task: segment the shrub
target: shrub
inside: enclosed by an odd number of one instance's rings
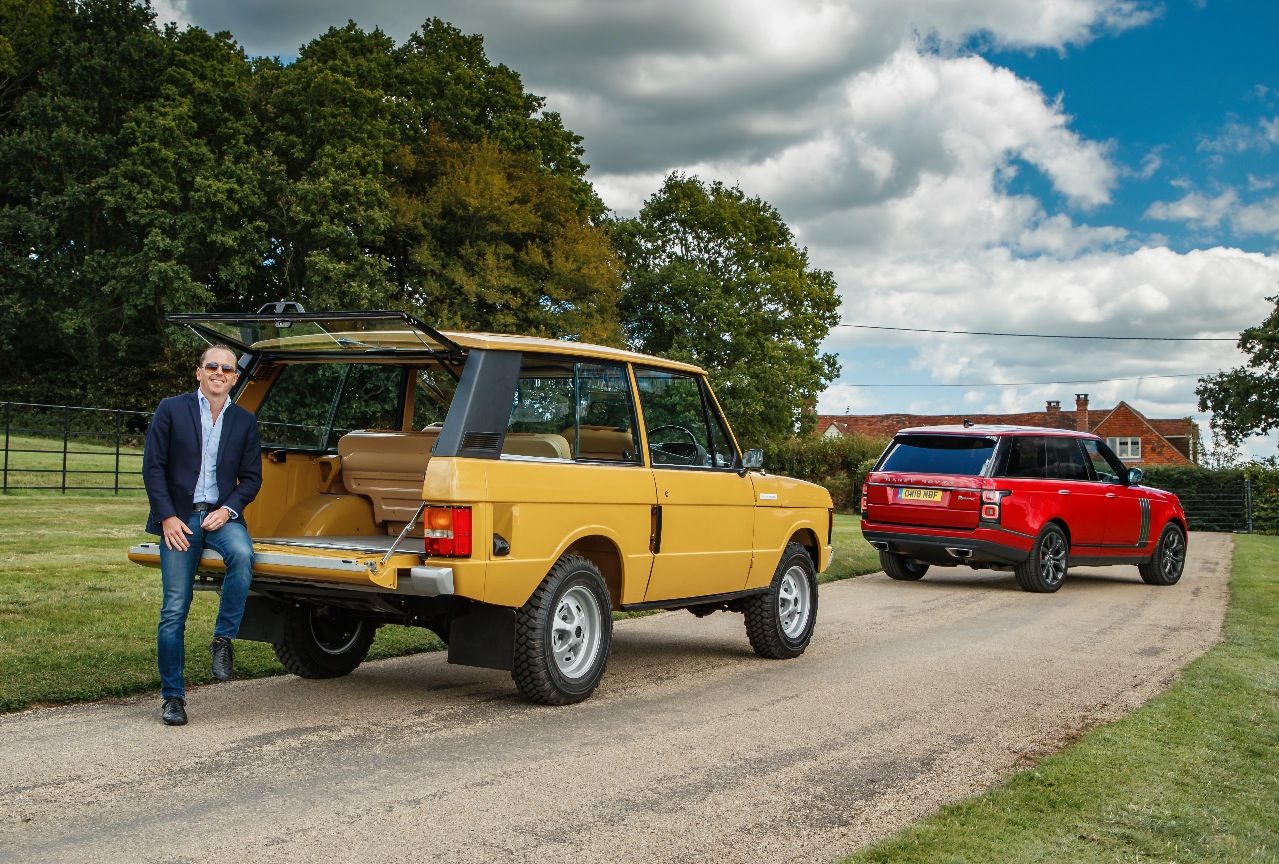
[[[859,502],[861,486],[867,474],[889,442],[887,438],[869,438],[855,435],[836,438],[799,438],[787,440],[767,454],[766,466],[769,471],[816,483],[827,488],[838,511],[855,511]]]

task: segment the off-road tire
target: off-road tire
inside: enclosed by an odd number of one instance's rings
[[[1054,593],[1061,587],[1067,573],[1069,558],[1069,545],[1065,532],[1056,524],[1050,523],[1043,528],[1035,541],[1026,560],[1015,566],[1014,571],[1019,586],[1025,591],[1033,593]]]
[[[318,679],[342,677],[350,673],[361,664],[368,653],[377,628],[370,622],[332,608],[297,605],[286,611],[282,641],[272,644],[276,657],[289,672],[304,678]]]
[[[929,568],[927,563],[896,553],[881,551],[879,557],[882,569],[892,579],[900,581],[915,581],[920,579],[925,575]]]
[[[756,654],[767,659],[787,659],[799,656],[809,645],[815,625],[818,606],[818,588],[815,569],[808,551],[799,543],[790,543],[786,547],[767,591],[746,599],[743,608],[748,639]]]
[[[1177,583],[1183,574],[1186,552],[1186,539],[1179,526],[1170,522],[1163,529],[1151,560],[1138,566],[1141,577],[1148,585],[1169,586]]]
[[[565,705],[582,701],[589,697],[603,676],[611,647],[612,623],[611,605],[607,587],[598,569],[590,560],[574,554],[566,554],[558,560],[533,594],[516,613],[512,678],[520,692],[530,701],[547,705]]]

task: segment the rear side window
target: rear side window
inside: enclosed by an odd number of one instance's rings
[[[634,437],[634,414],[629,380],[624,366],[606,362],[552,358],[528,353],[523,359],[502,450],[504,456],[532,457],[586,461],[636,462],[639,458]]]
[[[976,476],[982,474],[994,452],[996,442],[994,438],[950,435],[906,435],[897,437],[877,470],[910,473],[925,473]]]
[[[1022,478],[1043,479],[1047,477],[1047,458],[1046,439],[1041,437],[1018,436],[1010,439],[1003,470],[999,472],[1001,476],[1013,478]]]

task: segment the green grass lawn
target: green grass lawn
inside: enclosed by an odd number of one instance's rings
[[[142,532],[148,506],[144,497],[32,494],[0,496],[0,711],[12,711],[36,704],[96,699],[159,690],[155,659],[155,629],[161,597],[159,570],[134,565],[125,556],[128,547],[149,537]],[[196,592],[187,629],[187,680],[191,685],[210,681],[208,649],[218,598],[213,592]],[[878,569],[877,557],[860,536],[855,518],[840,516],[836,522],[836,560],[823,578],[841,578]],[[378,658],[441,648],[440,642],[426,629],[384,625],[379,631],[369,657]],[[246,641],[237,643],[236,673],[245,678],[283,673],[269,645]]]
[[[1279,861],[1279,537],[1238,536],[1224,643],[1189,665],[1181,682],[1129,716],[1093,731],[1072,746],[990,792],[944,808],[888,840],[845,860],[845,864],[937,864],[991,862],[1178,862],[1182,864]]]

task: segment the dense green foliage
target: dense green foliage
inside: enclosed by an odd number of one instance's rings
[[[1268,298],[1276,306],[1261,324],[1245,329],[1240,335],[1238,346],[1248,357],[1248,365],[1202,378],[1196,388],[1200,410],[1213,412],[1212,426],[1228,443],[1237,444],[1245,438],[1279,428],[1279,295]]]
[[[849,512],[859,509],[861,484],[890,440],[847,436],[835,438],[804,437],[791,439],[769,448],[766,452],[765,468],[770,472],[794,477],[823,485],[828,489],[837,510]]]
[[[147,410],[162,396],[191,387],[195,337],[163,322],[168,312],[249,311],[283,298],[313,309],[403,309],[439,327],[529,334],[634,346],[707,366],[745,441],[780,440],[806,425],[808,407],[837,370],[833,356],[818,353],[839,305],[831,273],[813,269],[773,207],[738,190],[673,175],[636,220],[611,220],[587,179],[582,142],[508,67],[488,61],[482,39],[433,18],[402,43],[351,23],[329,29],[302,48],[295,62],[248,57],[230,34],[157,27],[147,0],[0,0],[0,351],[7,367],[0,400]]]
[[[717,182],[706,185],[693,176],[668,175],[662,189],[648,199],[637,218],[618,222],[616,230],[617,245],[626,267],[621,311],[628,341],[637,349],[693,362],[711,371],[713,384],[738,434],[750,445],[780,440],[812,428],[811,405],[839,370],[834,355],[820,353],[821,342],[838,319],[839,299],[832,273],[810,267],[806,249],[799,247],[778,212],[768,203]]]
[[[1185,510],[1190,529],[1212,531],[1247,531],[1249,526],[1249,505],[1252,512],[1252,530],[1258,533],[1279,533],[1279,469],[1264,463],[1252,463],[1242,468],[1211,470],[1186,466],[1152,467],[1144,469],[1143,484],[1176,493]]]
[[[192,342],[162,320],[171,311],[243,311],[285,297],[314,308],[401,308],[438,324],[619,342],[620,264],[601,222],[604,208],[586,180],[581,143],[507,67],[488,62],[481,41],[435,19],[402,44],[351,24],[329,30],[302,48],[296,63],[248,58],[230,35],[156,27],[150,6],[135,0],[0,1],[0,345],[8,372],[0,398],[150,409],[159,396],[190,386]]]

